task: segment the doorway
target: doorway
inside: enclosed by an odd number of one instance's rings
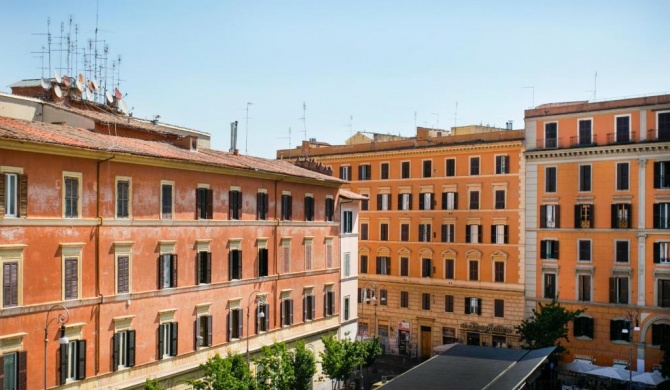
[[[421,349],[420,353],[421,358],[428,358],[431,356],[432,344],[432,340],[431,327],[421,326],[420,330],[421,332]]]
[[[475,332],[467,332],[467,345],[471,345],[480,346],[481,344],[480,338],[480,334]]]

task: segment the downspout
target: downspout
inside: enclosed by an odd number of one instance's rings
[[[338,302],[340,303],[339,318],[339,325],[338,330],[339,338],[342,339],[342,331],[341,327],[343,316],[342,307],[342,281],[343,277],[342,256],[342,231],[341,224],[342,206],[341,197],[336,193],[337,201],[337,207],[338,211],[337,215],[338,227],[337,231],[339,251],[339,275]]]
[[[273,312],[274,316],[274,320],[275,326],[277,323],[277,308],[280,308],[280,298],[278,289],[279,271],[279,251],[280,249],[278,239],[278,228],[280,221],[278,217],[278,208],[279,202],[277,197],[278,185],[279,180],[274,180],[274,202],[275,200],[274,216],[273,235],[275,251],[274,249],[274,255],[275,271],[277,275],[274,279],[274,287],[276,302],[276,306]]]
[[[95,327],[96,331],[95,338],[96,351],[95,358],[95,375],[97,376],[100,371],[100,343],[101,323],[100,316],[101,306],[104,298],[100,291],[100,229],[102,225],[102,218],[100,214],[100,201],[101,197],[100,190],[100,169],[102,163],[112,160],[115,156],[113,156],[97,162],[96,181],[96,215],[97,223],[95,227],[95,295],[99,298],[95,312]]]

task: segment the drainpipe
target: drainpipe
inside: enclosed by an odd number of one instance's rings
[[[280,203],[277,198],[278,188],[278,183],[284,180],[274,180],[274,198],[275,202],[274,215],[274,225],[273,230],[274,248],[275,246],[274,255],[275,271],[277,275],[274,279],[274,287],[276,303],[276,306],[273,312],[274,322],[276,326],[277,323],[277,308],[281,309],[279,304],[280,302],[280,298],[278,289],[279,271],[279,254],[278,229],[280,222],[279,216],[278,209]]]

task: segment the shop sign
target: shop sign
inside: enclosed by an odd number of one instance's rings
[[[400,321],[398,324],[398,330],[402,330],[409,331],[410,329],[410,323],[408,322]]]
[[[514,328],[512,327],[496,324],[480,324],[476,322],[471,322],[467,323],[461,323],[461,329],[466,330],[475,331],[483,333],[492,333],[507,334],[514,333]]]

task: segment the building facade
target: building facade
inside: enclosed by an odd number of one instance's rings
[[[359,337],[380,336],[387,353],[430,356],[434,346],[456,341],[476,345],[518,346],[518,336],[513,328],[523,319],[523,196],[523,131],[507,131],[449,136],[447,131],[418,128],[416,137],[346,145],[312,147],[307,141],[298,149],[277,151],[277,157],[296,155],[308,156],[331,168],[338,177],[350,182],[345,188],[370,198],[362,201],[358,227],[359,237]]]
[[[570,329],[567,362],[575,357],[595,361],[600,365],[630,365],[638,371],[648,371],[661,360],[660,344],[670,341],[670,95],[590,103],[574,102],[543,105],[525,112],[526,142],[526,271],[525,275],[528,310],[557,297],[563,306],[573,310],[584,309]]]
[[[340,289],[341,293],[340,308],[340,328],[339,335],[340,339],[347,337],[351,339],[356,337],[358,325],[358,312],[356,303],[358,290],[358,222],[359,205],[362,200],[367,200],[367,198],[346,190],[340,190],[340,251],[341,256],[340,273]]]

